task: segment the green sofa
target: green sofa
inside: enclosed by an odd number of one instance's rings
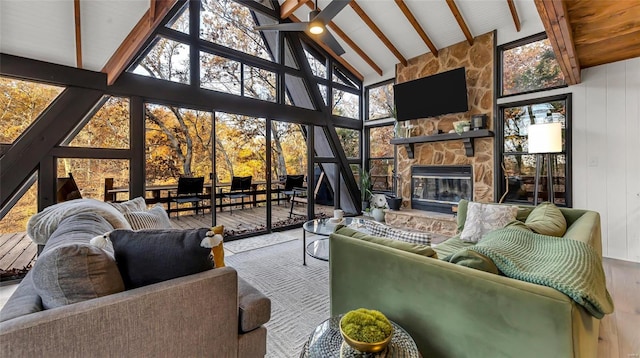
[[[414,339],[423,357],[597,357],[599,321],[566,295],[552,288],[529,283],[423,256],[335,233],[330,236],[330,280],[331,314],[338,314],[362,307],[380,310],[404,328]],[[576,209],[560,208],[568,223],[564,238],[582,241],[589,244],[601,255],[601,238],[600,217],[597,212]],[[442,257],[469,244],[461,241],[458,235],[433,248]],[[520,207],[517,218],[524,221],[533,207]],[[459,228],[463,226],[465,218],[460,216],[458,220]]]

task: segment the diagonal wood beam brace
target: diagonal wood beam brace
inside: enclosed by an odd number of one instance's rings
[[[295,11],[306,3],[309,4],[308,0],[287,0],[281,5],[280,6],[280,15],[281,19],[283,19],[287,18],[292,15]],[[313,7],[312,4],[311,7]]]
[[[395,56],[400,62],[403,66],[407,66],[407,60],[378,27],[374,22],[364,11],[357,3],[355,0],[352,0],[349,4],[352,8],[376,35]]]
[[[581,83],[580,70],[581,70],[575,47],[571,26],[567,17],[566,5],[563,1],[555,0],[534,0],[539,14],[545,28],[548,37],[556,55],[557,60],[564,75],[566,83],[570,86]]]
[[[518,33],[521,29],[521,25],[519,17],[517,10],[515,6],[514,0],[507,0],[508,5],[514,22],[515,27]]]
[[[102,97],[105,92],[98,90],[92,90],[84,88],[68,87],[58,97],[13,144],[0,159],[0,208],[5,208],[16,192],[22,188],[23,184],[37,168],[39,164],[55,146],[62,142],[65,138]]]
[[[156,0],[154,6],[145,13],[109,60],[102,70],[102,72],[106,73],[108,78],[107,80],[109,85],[113,84],[120,74],[125,70],[127,65],[131,62],[142,46],[145,42],[159,25],[164,17],[175,4],[178,0]]]
[[[404,0],[395,0],[397,5],[411,24],[435,57],[438,57],[438,50],[435,46],[419,23],[405,3]]]
[[[453,0],[446,0],[447,4],[449,7],[452,13],[459,25],[467,40],[470,45],[473,45],[473,37],[457,6]]]
[[[74,9],[75,31],[76,58],[76,66],[79,68],[83,68],[82,52],[81,29],[81,21],[80,4],[80,0],[74,0]]]

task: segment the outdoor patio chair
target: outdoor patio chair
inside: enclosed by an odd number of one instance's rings
[[[233,176],[231,184],[230,191],[224,194],[223,193],[223,198],[228,198],[230,201],[240,199],[242,209],[244,209],[244,198],[250,196],[250,193],[252,181],[252,176],[241,177],[237,177]],[[230,205],[230,215],[232,215],[232,211],[233,205]]]
[[[296,191],[300,192],[301,191],[306,191],[306,188],[304,188],[304,175],[287,175],[285,181],[283,190],[280,192],[288,198],[294,195]],[[279,199],[278,202],[279,204]]]
[[[204,177],[179,177],[176,195],[175,197],[171,197],[171,193],[169,192],[168,212],[171,213],[171,203],[173,202],[177,203],[176,214],[179,220],[179,210],[180,204],[191,203],[194,205],[195,213],[197,215],[200,208],[200,203],[203,199],[199,195],[203,193],[204,181]],[[204,216],[204,208],[202,212]]]
[[[57,178],[57,182],[56,203],[58,203],[75,199],[81,199],[82,196],[76,183],[73,177],[72,173],[68,173],[68,177],[63,177]]]
[[[297,188],[293,190],[293,194],[291,197],[291,204],[289,218],[292,218],[293,212],[294,203],[301,203],[308,204],[308,199],[306,196],[307,188]],[[315,199],[321,186],[325,174],[326,173],[322,172],[319,177],[314,190],[314,199]],[[300,215],[299,213],[295,215]]]

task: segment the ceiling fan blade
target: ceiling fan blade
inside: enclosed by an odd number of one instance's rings
[[[345,51],[333,35],[332,35],[326,30],[321,34],[317,35],[319,39],[327,45],[334,52],[339,56],[344,55]]]
[[[325,7],[320,13],[320,14],[315,17],[314,20],[319,20],[326,24],[330,22],[339,12],[351,2],[351,0],[334,0]]]
[[[263,31],[305,31],[308,26],[308,22],[296,22],[292,23],[287,23],[268,25],[258,26],[253,29]]]

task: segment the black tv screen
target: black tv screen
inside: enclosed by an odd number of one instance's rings
[[[467,92],[465,71],[464,67],[429,76],[395,85],[394,86],[394,95],[396,110],[396,120],[405,120],[432,117],[445,114],[465,112],[468,111]]]

